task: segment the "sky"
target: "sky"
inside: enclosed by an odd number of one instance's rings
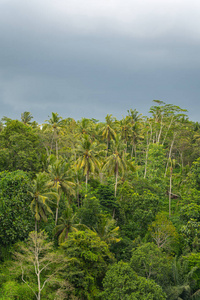
[[[135,109],[146,116],[155,99],[179,106],[183,109],[187,109],[190,120],[199,122],[200,97],[200,1],[194,0],[93,0],[0,0],[0,118],[4,116],[14,119],[20,119],[21,113],[28,110],[37,122],[42,123],[50,116],[52,112],[56,112],[64,118],[71,117],[77,120],[83,117],[96,119],[103,121],[108,113],[119,119],[127,115],[127,110]]]

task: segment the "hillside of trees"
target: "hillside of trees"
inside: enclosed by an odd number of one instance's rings
[[[120,300],[196,300],[200,299],[200,123],[189,120],[186,109],[154,99],[147,118],[134,109],[127,110],[127,115],[118,121],[113,115],[107,115],[104,122],[86,118],[76,121],[72,118],[64,118],[54,113],[42,124],[37,124],[30,112],[23,112],[18,121],[3,116],[0,123],[0,300],[18,299],[23,300],[41,299]]]

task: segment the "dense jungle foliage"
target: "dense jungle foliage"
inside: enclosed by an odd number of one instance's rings
[[[186,110],[177,106],[154,100],[148,117],[144,117],[135,110],[130,109],[120,121],[111,115],[107,115],[104,122],[83,118],[77,121],[71,118],[64,119],[55,112],[42,124],[36,124],[30,112],[22,112],[20,121],[2,117],[0,125],[0,300],[62,299],[149,300],[179,300],[200,299],[200,124],[189,121]]]

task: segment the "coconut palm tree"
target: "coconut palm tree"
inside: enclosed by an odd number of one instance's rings
[[[31,120],[33,117],[31,113],[26,111],[21,114],[21,118],[22,122],[26,125],[30,125],[31,124]]]
[[[119,122],[120,127],[121,131],[121,136],[124,141],[126,145],[125,152],[127,151],[127,146],[130,134],[131,125],[130,122],[130,118],[131,117],[127,116],[120,121]]]
[[[58,236],[58,240],[59,244],[65,241],[68,237],[69,232],[72,231],[77,231],[79,230],[75,227],[79,224],[76,224],[75,220],[76,218],[76,214],[74,214],[72,209],[67,203],[66,209],[63,214],[63,216],[58,219],[58,225],[54,228],[53,233],[54,235]]]
[[[86,189],[90,173],[94,173],[94,172],[99,170],[100,166],[100,161],[99,157],[100,157],[103,146],[91,141],[88,135],[84,135],[82,140],[79,143],[76,149],[77,157],[78,155],[77,164],[77,169],[82,169],[84,174],[86,178]]]
[[[138,114],[138,112],[135,108],[134,110],[131,109],[127,111],[129,115],[128,115],[130,123],[130,140],[132,145],[131,154],[131,159],[133,156],[133,152],[134,150],[135,158],[136,160],[136,147],[139,139],[143,137],[141,133],[141,124],[142,119],[141,114]]]
[[[181,256],[180,258],[175,257],[173,260],[172,265],[172,282],[171,286],[167,287],[166,288],[166,292],[168,296],[168,299],[175,300],[199,299],[200,295],[200,290],[196,290],[194,293],[193,287],[197,284],[196,283],[198,276],[194,273],[197,271],[198,267],[192,267],[190,266],[188,261],[184,260]]]
[[[64,125],[64,120],[56,113],[52,112],[52,115],[49,120],[44,121],[49,123],[47,125],[51,127],[53,132],[51,144],[51,151],[53,147],[53,143],[55,139],[56,156],[58,160],[58,134],[61,129]]]
[[[51,188],[52,187],[56,188],[57,192],[59,196],[57,199],[56,215],[55,220],[55,224],[57,224],[58,216],[59,204],[62,192],[66,195],[75,195],[75,190],[74,192],[75,184],[72,180],[71,168],[70,164],[66,162],[63,160],[57,160],[51,163],[48,168],[48,172],[50,177],[50,179],[47,185]]]
[[[114,118],[112,118],[112,114],[108,115],[107,115],[105,119],[106,121],[105,127],[104,125],[100,132],[102,134],[103,138],[107,140],[107,154],[108,156],[108,151],[110,147],[110,144],[111,140],[115,139],[116,135],[116,132],[114,128]]]
[[[79,126],[79,130],[81,134],[89,134],[90,130],[90,123],[91,123],[90,119],[84,118],[83,118],[78,122],[77,122]]]
[[[32,212],[35,214],[35,231],[37,231],[37,227],[38,222],[42,219],[45,222],[47,222],[47,214],[49,213],[53,213],[50,207],[50,204],[56,205],[55,204],[53,200],[58,198],[58,194],[55,192],[49,192],[49,189],[47,185],[47,175],[44,173],[39,173],[33,181],[31,186],[29,192],[32,198],[31,207]]]
[[[98,228],[94,229],[101,239],[102,240],[104,241],[109,245],[113,244],[111,243],[116,243],[120,241],[121,240],[119,237],[119,226],[116,227],[116,222],[113,218],[109,218],[109,220],[104,214],[102,217],[101,215],[100,221],[97,225],[97,227]]]
[[[123,173],[121,174],[123,175],[127,167],[127,164],[126,159],[127,155],[124,150],[126,146],[126,145],[122,143],[121,138],[118,134],[116,137],[116,139],[117,140],[113,141],[112,149],[113,147],[113,152],[106,160],[106,162],[103,168],[103,170],[108,172],[110,174],[114,174],[115,178],[115,196],[116,198],[118,180],[119,172]]]
[[[76,213],[73,213],[73,211],[69,204],[67,202],[65,211],[63,213],[62,218],[61,216],[58,220],[58,226],[57,224],[52,233],[56,236],[58,236],[58,240],[59,244],[63,243],[66,239],[67,240],[69,232],[73,232],[75,231],[89,229],[86,225],[78,223],[77,222],[77,218]]]

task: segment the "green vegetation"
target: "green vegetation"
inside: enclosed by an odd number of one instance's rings
[[[1,121],[0,138],[0,300],[64,299],[97,300],[129,299],[138,300],[200,300],[200,124],[189,120],[184,109],[155,99],[148,117],[144,117],[135,110],[130,109],[125,117],[120,121],[111,115],[107,115],[104,122],[83,118],[77,122],[71,118],[64,119],[55,112],[40,127],[34,120],[30,112],[22,112],[20,121],[3,117]]]

